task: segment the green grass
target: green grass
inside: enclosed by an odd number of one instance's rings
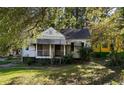
[[[38,84],[93,84],[94,81],[98,81],[102,79],[104,77],[109,75],[109,74],[113,72],[109,69],[96,63],[89,63],[91,64],[81,65],[71,65],[55,67],[44,67],[38,68],[40,67],[33,69],[35,68],[24,67],[18,68],[20,67],[8,68],[0,68],[0,84],[31,84],[31,85]]]
[[[8,69],[0,69],[0,84],[8,84],[12,82],[14,78],[23,77],[30,77],[29,80],[31,77],[40,73],[40,74],[44,73],[45,75],[46,71],[31,69],[17,68],[10,68]],[[25,81],[29,79],[27,78],[27,79]],[[24,81],[23,79],[22,83]]]
[[[111,85],[119,84],[123,84],[124,80],[124,71],[123,69],[119,70],[117,67],[117,69],[109,68],[111,67],[106,67],[104,66],[106,61],[104,60],[106,59],[93,59],[92,62],[85,64],[77,64],[62,66],[57,66],[53,67],[47,66],[38,66],[36,65],[28,66],[24,64],[19,63],[13,63],[16,65],[9,67],[0,68],[0,83],[1,85],[6,84],[13,84],[20,85],[18,84],[29,85],[38,85],[38,84],[42,85],[46,85],[50,84],[55,85],[59,84],[64,85],[71,84],[83,84],[81,85],[88,84],[113,84]],[[2,61],[1,63],[0,61],[0,65],[5,64],[7,64],[13,61]]]

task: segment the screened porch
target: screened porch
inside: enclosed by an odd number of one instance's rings
[[[37,57],[44,58],[50,58],[59,57],[63,57],[64,56],[66,51],[65,50],[65,45],[60,45],[46,44],[37,44]]]

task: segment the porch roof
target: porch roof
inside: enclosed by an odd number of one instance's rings
[[[66,44],[66,41],[63,39],[37,39],[37,44],[55,44],[62,45]]]

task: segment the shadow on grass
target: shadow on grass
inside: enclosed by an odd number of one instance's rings
[[[90,85],[99,84],[103,84],[106,82],[104,81],[109,82],[105,79],[107,79],[107,77],[112,77],[113,71],[112,74],[109,70],[111,69],[108,69],[105,67],[98,64],[92,63],[91,63],[87,65],[75,65],[71,66],[63,67],[60,69],[53,70],[51,73],[44,74],[40,73],[33,76],[26,76],[14,77],[10,83],[11,84],[24,84],[28,85],[29,84],[34,85],[38,84],[45,85],[87,85],[92,84]]]
[[[122,78],[121,74],[122,68],[116,67],[110,67],[105,65],[100,62],[95,61],[87,64],[73,65],[64,66],[60,67],[48,67],[48,68],[43,70],[39,69],[19,68],[12,69],[0,70],[0,73],[7,74],[13,73],[17,71],[17,72],[21,72],[24,71],[24,72],[28,70],[38,70],[39,73],[35,74],[30,76],[31,75],[20,76],[16,76],[12,78],[10,83],[8,83],[9,85],[14,84],[32,85],[39,85],[37,84],[44,85],[102,85],[108,83],[106,84],[111,84],[111,81],[114,80],[115,80],[120,83],[121,82],[116,80],[122,80]],[[43,74],[42,71],[45,71]]]
[[[116,66],[109,66],[107,62],[106,64],[106,59],[102,59],[101,61],[100,59],[98,63],[98,61],[94,61],[97,63],[104,66],[108,69],[112,70],[114,72],[107,75],[108,76],[103,77],[98,80],[91,83],[89,84],[101,85],[102,84],[106,84],[113,85],[112,81],[117,82],[114,84],[119,84],[117,85],[122,84],[123,84],[124,80],[124,79],[122,75],[122,71],[124,68],[124,67]]]

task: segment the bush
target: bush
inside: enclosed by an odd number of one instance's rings
[[[110,52],[94,52],[93,55],[94,57],[99,58],[104,58],[108,57],[109,53]]]
[[[36,63],[35,61],[36,64],[35,65],[41,66],[45,66],[50,64],[50,59],[36,59]]]
[[[0,65],[8,64],[12,62],[9,61],[0,61]]]
[[[121,59],[124,59],[124,52],[120,52],[122,53],[118,53],[118,54]]]
[[[81,60],[85,61],[89,61],[90,60],[91,52],[92,52],[91,48],[81,48],[79,51],[79,52],[81,59]]]
[[[63,62],[66,64],[71,64],[73,60],[73,58],[72,54],[68,54],[63,57]]]
[[[111,53],[109,56],[111,60],[109,64],[111,66],[124,66],[124,53],[122,52],[120,53]]]
[[[23,62],[29,66],[33,64],[34,62],[35,64],[35,58],[29,57],[25,57],[24,59],[23,57]]]
[[[118,60],[118,64],[122,66],[124,66],[124,53],[122,52],[123,53],[119,53],[117,54]]]

